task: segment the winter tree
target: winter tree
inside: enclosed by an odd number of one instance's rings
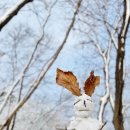
[[[90,1],[80,0],[67,0],[63,1],[59,0],[15,0],[11,1],[3,0],[0,3],[0,28],[1,32],[0,39],[1,42],[0,47],[0,84],[1,82],[0,91],[0,130],[6,129],[9,130],[34,130],[48,130],[53,129],[55,130],[57,125],[61,125],[64,129],[65,124],[67,124],[72,116],[74,116],[74,112],[73,107],[74,97],[61,87],[57,87],[55,79],[56,75],[56,69],[60,68],[67,71],[70,70],[76,75],[80,82],[81,86],[83,86],[86,79],[89,75],[90,71],[94,70],[96,75],[100,75],[101,82],[98,88],[96,88],[94,96],[92,98],[96,106],[92,114],[96,118],[103,124],[106,123],[107,129],[124,130],[129,130],[130,116],[129,87],[129,64],[130,66],[129,57],[129,47],[130,34],[129,30],[130,18],[130,0],[94,0]]]

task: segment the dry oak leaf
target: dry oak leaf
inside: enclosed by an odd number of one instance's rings
[[[90,95],[88,96],[92,96],[92,95],[94,92],[96,86],[100,84],[100,76],[94,76],[94,71],[91,71],[90,74],[89,78],[85,81],[85,85],[84,88],[85,94]]]
[[[80,96],[81,94],[80,88],[79,87],[79,83],[77,81],[76,75],[75,77],[72,72],[68,71],[69,72],[65,72],[59,69],[57,69],[56,82],[57,84],[62,86],[66,88],[67,89],[73,93],[71,94],[77,95],[75,96]]]

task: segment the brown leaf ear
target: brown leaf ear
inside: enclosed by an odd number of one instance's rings
[[[94,71],[91,71],[90,74],[89,78],[85,81],[85,85],[84,88],[85,94],[90,95],[88,96],[92,96],[92,95],[94,92],[96,86],[100,84],[100,76],[94,76]]]
[[[72,72],[68,71],[69,72],[65,72],[57,68],[56,81],[57,84],[62,86],[66,88],[67,89],[73,93],[71,94],[77,95],[75,96],[80,96],[81,94],[80,88],[79,87],[79,83],[77,82],[77,78],[74,76]]]
[[[100,83],[100,76],[95,76],[95,84],[94,82],[95,86],[98,86]]]

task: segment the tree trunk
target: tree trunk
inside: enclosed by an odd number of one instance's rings
[[[114,124],[115,130],[124,130],[123,122],[122,107],[122,95],[124,86],[123,71],[124,59],[125,51],[122,51],[122,48],[124,48],[124,46],[121,41],[119,36],[119,44],[117,52],[116,67],[116,71],[115,75],[116,85],[115,100],[115,104],[114,115]]]
[[[115,130],[124,130],[122,109],[122,99],[124,84],[124,63],[125,51],[125,47],[126,37],[128,30],[130,19],[129,13],[127,12],[129,11],[128,8],[129,3],[128,5],[129,0],[124,0],[124,10],[123,21],[122,26],[120,32],[118,36],[118,45],[116,61],[116,65],[115,80],[116,80],[115,83],[115,103],[114,116],[113,121],[114,119],[114,124]]]

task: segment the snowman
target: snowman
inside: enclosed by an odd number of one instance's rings
[[[79,82],[78,84],[77,79],[73,74],[74,73],[70,72],[71,71],[65,72],[59,69],[57,69],[56,81],[57,83],[58,84],[64,87],[70,91],[72,92],[72,94],[76,96],[76,99],[74,103],[75,118],[72,120],[67,128],[67,130],[105,130],[105,125],[100,122],[96,119],[91,117],[92,111],[93,113],[94,105],[94,104],[91,97],[94,91],[96,86],[100,83],[100,77],[98,76],[94,76],[94,71],[91,71],[90,74],[89,78],[85,81],[84,90],[85,93],[83,94],[81,94],[81,91],[79,87]]]
[[[98,120],[91,117],[92,111],[93,113],[94,104],[91,97],[85,94],[82,94],[84,95],[78,97],[75,102],[74,105],[75,114],[75,118],[71,121],[67,129],[68,130],[105,130],[102,123],[101,124]]]

